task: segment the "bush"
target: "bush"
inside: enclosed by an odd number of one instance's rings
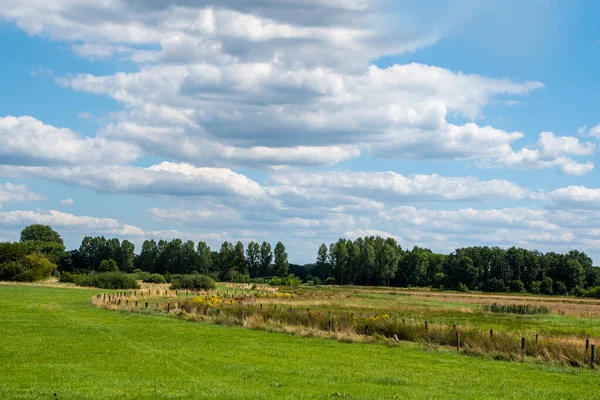
[[[541,290],[541,283],[538,281],[532,281],[530,285],[529,292],[533,293],[534,294],[539,294]]]
[[[510,292],[517,293],[521,293],[525,292],[525,287],[521,280],[513,280],[509,282],[509,286]]]
[[[497,313],[508,313],[524,315],[546,314],[550,314],[550,309],[545,306],[522,305],[512,304],[514,305],[504,305],[496,303],[491,303],[482,306],[483,311]]]
[[[56,270],[56,265],[40,254],[30,254],[17,261],[10,261],[0,264],[0,280],[20,281],[25,282],[30,282],[47,279],[51,276],[52,272]]]
[[[159,284],[163,284],[167,283],[165,278],[160,274],[148,274],[148,276],[143,279],[143,282],[148,283]]]
[[[119,270],[118,265],[115,260],[111,259],[107,259],[109,260],[102,260],[98,269],[98,272],[102,273],[103,272],[118,272]]]
[[[540,285],[540,292],[544,294],[551,295],[554,293],[553,286],[553,281],[550,277],[546,277],[542,281]]]
[[[324,280],[323,284],[327,285],[331,285],[335,284],[335,279],[333,277],[329,277]]]
[[[503,280],[494,277],[494,278],[489,279],[486,283],[485,287],[487,291],[492,292],[506,292],[506,286]]]
[[[584,292],[583,296],[587,297],[598,298],[600,299],[600,286],[596,286]]]
[[[461,292],[469,292],[469,287],[461,282],[458,285],[457,290]]]
[[[61,275],[60,280],[58,281],[65,283],[74,283],[79,285],[86,277],[86,275],[84,274],[76,274],[69,272],[64,271]]]
[[[270,280],[269,284],[275,286],[296,286],[300,285],[301,281],[300,278],[295,277],[293,274],[290,274],[286,277],[274,277]]]
[[[566,284],[560,281],[555,281],[554,284],[554,293],[559,295],[563,295],[567,294],[568,290]]]
[[[171,284],[170,289],[173,290],[181,289],[194,290],[206,290],[215,289],[216,285],[214,280],[208,276],[204,275],[171,275]]]
[[[106,272],[102,273],[93,273],[85,277],[79,284],[81,286],[94,287],[106,289],[138,289],[137,276],[132,274],[127,274],[120,272]]]
[[[142,271],[138,269],[139,270],[135,270],[133,273],[137,278],[139,280],[146,282],[147,279],[151,279],[150,278],[152,274],[148,272],[144,271]]]

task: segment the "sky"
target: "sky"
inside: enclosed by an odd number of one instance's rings
[[[127,238],[139,248],[145,239],[205,241],[216,251],[222,242],[283,241],[293,264],[314,262],[319,244],[374,234],[397,239],[404,249],[417,245],[447,254],[462,246],[485,245],[562,252],[579,248],[600,264],[600,173],[596,167],[600,138],[600,118],[598,106],[600,51],[599,2],[538,0],[477,1],[465,0],[193,0],[0,0],[0,229],[0,240],[18,240],[21,228],[34,223],[49,224],[62,235],[68,248],[77,248],[85,235]]]

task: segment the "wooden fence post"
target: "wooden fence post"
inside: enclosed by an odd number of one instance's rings
[[[428,330],[428,322],[426,319],[425,324],[425,329],[427,333]]]
[[[332,321],[330,320],[328,320],[328,329],[329,333],[331,333],[332,327]]]
[[[521,351],[523,355],[525,354],[526,346],[526,341],[525,337],[522,337],[521,340]]]
[[[595,344],[592,344],[591,347],[591,356],[590,360],[592,365],[596,364],[595,363],[595,354],[596,356],[595,348]]]
[[[457,351],[460,351],[460,338],[459,333],[460,332],[456,331],[456,345]]]
[[[589,350],[590,342],[589,343],[589,338],[586,338],[585,345],[585,347],[586,355]]]
[[[535,342],[538,343],[539,336],[540,335],[536,333],[535,338]]]
[[[145,307],[147,310],[148,306],[148,302],[145,303]]]
[[[405,319],[403,317],[402,322],[402,324],[405,325],[406,323]]]
[[[490,338],[493,338],[493,329],[490,329]]]

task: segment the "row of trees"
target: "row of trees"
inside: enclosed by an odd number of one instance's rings
[[[302,266],[289,264],[285,246],[279,241],[273,249],[269,243],[250,242],[246,248],[240,241],[236,243],[224,242],[218,251],[212,251],[205,242],[175,240],[145,241],[139,254],[135,254],[135,247],[130,241],[100,237],[85,237],[78,249],[67,252],[61,237],[47,225],[31,225],[23,230],[19,243],[0,243],[0,265],[4,280],[16,275],[22,281],[38,273],[30,271],[37,268],[45,274],[57,264],[60,271],[74,272],[115,271],[131,272],[137,269],[151,273],[189,274],[194,273],[206,274],[221,280],[239,280],[262,277],[285,276],[290,272],[306,280],[334,282],[340,284],[411,286],[429,286],[465,290],[529,292],[551,294],[579,293],[585,289],[600,286],[600,268],[593,266],[591,258],[584,253],[574,250],[562,255],[552,252],[544,253],[514,247],[507,249],[486,246],[461,248],[447,255],[435,253],[428,249],[417,247],[405,251],[394,239],[369,236],[355,240],[341,239],[329,245],[323,244],[318,249],[316,262]]]
[[[554,252],[544,253],[514,247],[507,249],[488,246],[460,248],[448,255],[434,253],[430,250],[418,247],[405,251],[393,238],[370,237],[355,240],[341,239],[329,245],[322,244],[318,250],[316,262],[305,266],[293,266],[291,271],[303,277],[326,279],[332,276],[337,284],[347,284],[409,286],[428,286],[467,290],[475,289],[494,292],[509,291],[553,294],[578,293],[582,290],[600,285],[600,268],[593,266],[591,258],[584,253],[574,250],[562,255]]]
[[[249,242],[247,250],[241,242],[234,244],[226,241],[221,246],[219,251],[212,251],[205,242],[200,242],[196,245],[193,241],[184,241],[177,239],[169,241],[161,240],[157,242],[153,240],[145,240],[139,255],[135,255],[135,246],[127,240],[120,242],[117,238],[108,239],[101,237],[84,237],[80,247],[65,254],[60,263],[60,269],[66,271],[86,272],[106,270],[108,264],[102,261],[113,260],[118,269],[124,272],[131,272],[136,269],[152,273],[189,274],[193,273],[208,274],[221,280],[231,280],[275,276],[285,276],[288,272],[288,258],[285,247],[280,241],[273,250],[269,243]]]

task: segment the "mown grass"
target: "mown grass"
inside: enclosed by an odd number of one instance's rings
[[[158,398],[183,399],[332,398],[377,399],[405,398],[416,399],[445,398],[478,399],[599,399],[600,376],[597,371],[500,361],[456,355],[451,351],[434,351],[409,343],[391,347],[378,344],[352,344],[224,326],[189,322],[164,316],[116,312],[93,307],[89,299],[98,291],[0,285],[0,398],[50,398],[69,399],[98,398],[154,399]]]

